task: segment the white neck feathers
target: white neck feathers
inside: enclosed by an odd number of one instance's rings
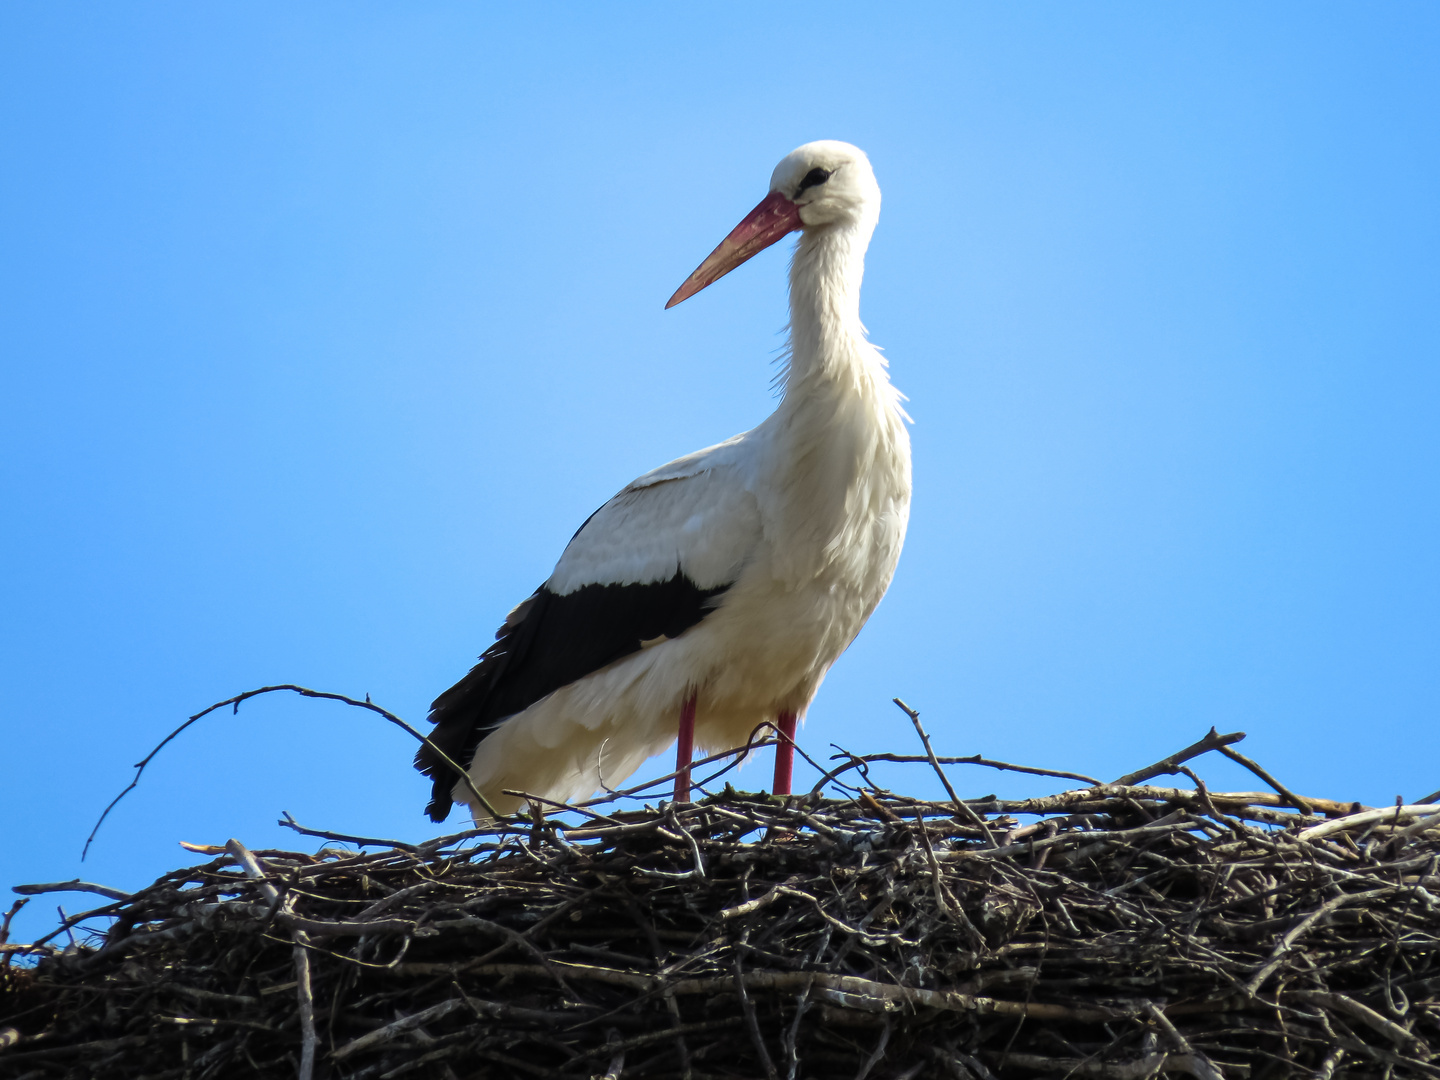
[[[865,339],[865,329],[860,319],[859,304],[865,253],[875,224],[874,219],[804,230],[795,249],[790,266],[790,315],[788,364],[783,376],[787,404],[808,384],[830,382],[851,383],[864,368],[879,367],[879,357]]]

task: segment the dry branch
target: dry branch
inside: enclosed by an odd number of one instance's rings
[[[697,804],[625,810],[614,796],[582,811],[532,799],[532,816],[418,844],[343,852],[332,841],[386,842],[322,830],[298,830],[332,842],[317,854],[193,845],[212,859],[131,894],[81,881],[22,887],[28,893],[82,889],[112,900],[30,945],[0,944],[0,1075],[49,1080],[86,1075],[207,1080],[230,1077],[593,1078],[741,1077],[1004,1080],[1041,1077],[1352,1078],[1440,1078],[1440,837],[1433,804],[1371,809],[1292,793],[1255,766],[1273,792],[1217,792],[1143,784],[1239,737],[1213,733],[1199,743],[1125,779],[1028,800],[918,799],[877,789],[780,801],[730,790]],[[89,928],[93,936],[63,949],[47,941]],[[923,735],[925,769],[944,764]]]

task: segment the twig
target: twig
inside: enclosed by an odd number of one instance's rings
[[[691,763],[692,769],[732,756],[737,758],[723,769],[701,782],[707,784],[743,762],[750,751],[767,747],[774,744],[774,739],[764,739],[748,742],[745,746],[721,751]],[[659,787],[676,779],[681,771],[676,770],[627,789],[612,791],[605,796],[574,804],[576,808],[583,808],[612,802],[622,798],[631,797],[651,788]],[[757,731],[771,725],[761,724]]]
[[[1061,1058],[1029,1053],[1011,1052],[1004,1056],[1007,1064],[1055,1077],[1094,1077],[1103,1080],[1147,1080],[1160,1072],[1182,1072],[1194,1075],[1195,1063],[1185,1055],[1154,1053],[1133,1061],[1121,1063],[1109,1063],[1086,1058]]]
[[[83,892],[97,894],[118,901],[128,901],[132,894],[121,890],[76,879],[64,882],[31,884],[12,886],[12,892],[28,896],[56,892]]]
[[[1408,826],[1395,830],[1392,835],[1392,839],[1399,840],[1404,840],[1416,834],[1430,830],[1440,825],[1440,808],[1437,808],[1436,814],[1419,817]]]
[[[62,921],[56,929],[33,942],[34,947],[43,945],[64,933],[73,940],[73,928],[93,918],[112,916],[122,907],[125,901],[117,901],[112,903],[67,917],[62,915]]]
[[[1212,727],[1209,733],[1199,741],[1184,749],[1148,767],[1126,775],[1112,782],[1116,786],[1133,786],[1159,775],[1172,774],[1176,771],[1175,767],[1209,751],[1241,741],[1247,736],[1245,732],[1237,732],[1221,735]]]
[[[777,885],[763,895],[722,910],[717,914],[720,921],[750,914],[767,906],[783,895],[784,886]]]
[[[369,710],[398,726],[435,752],[442,762],[452,769],[483,808],[497,821],[504,820],[474,785],[468,773],[427,737],[403,719],[368,700],[362,701],[339,694],[314,690],[294,684],[279,684],[255,689],[216,703],[193,715],[166,736],[135,767],[135,774],[131,781],[104,809],[87,838],[81,856],[83,862],[98,831],[118,803],[137,786],[147,766],[161,750],[193,724],[216,710],[230,705],[236,714],[240,704],[253,697],[280,691],[293,692],[305,697],[337,701],[350,706]]]
[[[313,1080],[318,1042],[318,1035],[316,1027],[309,942],[303,930],[293,929],[292,933],[295,941],[294,960],[298,1010],[302,1036],[301,1062],[297,1074],[298,1080]]]
[[[1084,774],[1017,765],[992,759],[988,759],[977,754],[968,756],[938,756],[934,759],[941,765],[960,764],[983,766],[1002,771],[1011,771],[1025,774],[1077,780],[1097,787],[1103,782]],[[868,762],[913,763],[925,762],[929,760],[927,756],[904,755],[888,753],[866,754],[857,759]]]
[[[1303,814],[1310,814],[1314,811],[1308,802],[1288,789],[1258,763],[1228,746],[1222,745],[1217,748],[1221,754],[1242,765],[1260,778]]]
[[[301,1061],[297,1074],[298,1080],[312,1080],[318,1043],[315,1019],[309,950],[310,942],[305,930],[292,928],[294,962],[297,1001],[302,1037]],[[240,863],[248,877],[258,882],[262,893],[273,906],[281,903],[279,891],[269,883],[267,875],[254,854],[237,839],[232,838],[225,846]],[[287,912],[291,900],[287,898],[283,905]]]
[[[1440,1080],[1440,1012],[1440,805],[1369,807],[1305,797],[1313,818],[1276,791],[1211,792],[1197,772],[1175,761],[1190,787],[1094,784],[1038,798],[960,800],[984,818],[1001,846],[986,848],[951,799],[911,798],[865,781],[853,797],[816,794],[784,804],[727,787],[696,805],[586,810],[530,796],[530,816],[413,845],[301,853],[192,846],[207,859],[94,911],[62,918],[58,944],[0,945],[0,1001],[21,1001],[20,1041],[0,1054],[6,1076],[95,1070],[127,1076],[334,1073],[365,1080],[421,1075],[456,1080],[478,1069],[515,1077],[565,1077],[714,1075],[740,1061],[750,1076],[799,1076],[995,1080],[996,1073],[1148,1080],[1162,1073],[1208,1079],[1269,1073],[1335,1080],[1338,1074]],[[379,846],[375,838],[305,830],[305,834]],[[946,764],[932,749],[906,771]],[[861,778],[867,762],[846,756]]]
[[[1384,1035],[1402,1048],[1413,1049],[1422,1056],[1429,1057],[1430,1051],[1424,1040],[1365,1005],[1341,993],[1333,992],[1300,990],[1287,992],[1284,996],[1316,1004],[1328,1005],[1358,1020]]]
[[[908,716],[921,740],[928,760],[935,772],[941,780],[958,814],[977,826],[982,833],[988,847],[995,848],[999,846],[983,817],[961,800],[937,760],[927,734],[919,718],[919,713],[899,698],[893,698],[893,702]]]
[[[859,770],[864,781],[868,783],[868,758],[862,758],[831,743],[840,752],[831,756],[830,760],[848,759],[845,764],[825,772],[813,786],[808,794],[812,796],[819,794],[827,783],[834,783],[844,790],[863,793],[863,789],[839,783],[837,777],[851,769]],[[928,761],[928,758],[918,757],[914,761]],[[877,760],[888,760],[882,756]]]
[[[900,824],[904,820],[892,810],[880,802],[869,791],[861,791],[857,801],[864,808],[880,819],[895,824]]]
[[[3,916],[3,921],[0,921],[0,945],[8,944],[10,926],[15,915],[29,903],[29,898],[23,898],[15,901]]]
[[[625,1047],[617,1046],[606,1071],[598,1080],[620,1080],[623,1071],[625,1059]],[[607,1035],[608,1041],[613,1044],[619,1044],[619,1032],[612,1030]]]
[[[1197,1052],[1163,1012],[1152,1003],[1146,1003],[1146,1012],[1161,1029],[1177,1052],[1192,1059],[1189,1071],[1199,1080],[1225,1080],[1224,1076],[1207,1056]]]
[[[854,1080],[866,1080],[871,1070],[883,1057],[891,1035],[892,1025],[890,1018],[886,1017],[882,1031],[876,1046],[862,1064]]]
[[[1335,1047],[1323,1060],[1320,1067],[1312,1075],[1311,1080],[1331,1080],[1334,1074],[1335,1069],[1344,1055],[1345,1051],[1344,1047]]]
[[[786,1080],[795,1080],[800,1066],[800,1057],[797,1047],[799,1029],[810,1003],[810,997],[813,984],[812,979],[797,993],[794,1017],[784,1035],[782,1042],[786,1065]],[[831,931],[827,928],[815,953],[816,962],[824,954],[831,938]]]
[[[336,1061],[342,1061],[358,1053],[389,1041],[402,1034],[446,1016],[455,1011],[467,1007],[467,1002],[460,998],[450,998],[437,1004],[402,1017],[390,1023],[348,1042],[331,1052],[331,1058]]]
[[[1041,1002],[1018,1002],[959,992],[935,990],[885,983],[857,976],[801,971],[786,972],[750,971],[742,976],[746,990],[796,991],[809,982],[816,989],[833,991],[861,1008],[883,1013],[891,1002],[945,1011],[1051,1020],[1097,1023],[1134,1017],[1141,1009],[1100,1006],[1072,1006]],[[596,966],[553,961],[570,979],[594,981],[645,991],[668,991],[677,996],[738,992],[734,976],[710,976],[668,982],[657,976]],[[413,974],[471,973],[500,976],[543,975],[547,970],[539,965],[513,964],[462,964],[410,963],[395,966],[394,971]]]
[[[660,1029],[617,1042],[613,1038],[603,1046],[578,1054],[576,1058],[588,1058],[603,1057],[605,1053],[613,1051],[616,1055],[621,1055],[630,1050],[673,1039],[678,1036],[716,1031],[722,1029],[732,1027],[741,1022],[739,1018],[728,1018],[718,1020],[684,1024],[674,1027]],[[614,1067],[615,1059],[612,1055],[611,1066]],[[603,1076],[595,1080],[606,1080]]]
[[[330,831],[310,829],[299,824],[288,811],[282,811],[282,816],[276,823],[304,835],[335,841],[352,843],[361,846],[376,846],[413,852],[417,852],[421,849],[415,845],[396,840],[365,837]]]
[[[1281,963],[1294,944],[1305,932],[1340,908],[1355,903],[1390,895],[1395,892],[1395,888],[1384,888],[1358,893],[1342,894],[1328,901],[1296,922],[1282,937],[1265,963],[1258,968],[1244,986],[1244,992],[1252,997]]]
[[[746,989],[746,982],[742,967],[742,954],[737,950],[733,957],[733,966],[735,974],[734,984],[739,1000],[747,1029],[768,1080],[778,1080],[778,1074],[759,1027],[754,1006],[750,999]]]
[[[516,789],[507,789],[502,793],[520,797],[532,802],[558,810],[576,812],[590,819],[599,821],[612,825],[618,825],[623,824],[613,817],[596,812],[580,806],[546,798]],[[562,822],[561,828],[565,827]]]
[[[1397,823],[1401,819],[1427,818],[1440,812],[1440,807],[1433,804],[1414,804],[1369,810],[1339,818],[1334,818],[1303,830],[1296,838],[1302,841],[1313,841],[1365,825],[1392,819]]]

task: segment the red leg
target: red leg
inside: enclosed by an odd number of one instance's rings
[[[777,720],[777,742],[775,754],[775,768],[772,792],[779,797],[789,795],[791,791],[795,730],[796,732],[797,718],[795,712],[781,712]]]
[[[683,703],[681,710],[677,743],[677,759],[674,797],[674,801],[678,803],[691,801],[691,777],[690,766],[693,755],[694,724],[696,713],[696,692],[691,692]]]

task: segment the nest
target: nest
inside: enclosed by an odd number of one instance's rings
[[[1190,750],[1126,779],[1028,800],[921,800],[863,784],[842,797],[771,798],[727,789],[700,802],[631,810],[563,809],[534,800],[526,817],[414,846],[386,842],[382,850],[251,851],[237,841],[131,895],[73,882],[113,902],[67,921],[64,931],[104,915],[114,922],[87,942],[10,944],[0,976],[0,1075],[31,1080],[66,1077],[509,1078],[815,1077],[1007,1079],[1013,1077],[1440,1077],[1440,876],[1440,805],[1366,808],[1290,794],[1159,787],[1141,781],[1177,769]],[[859,780],[876,757],[847,757],[833,779]]]

